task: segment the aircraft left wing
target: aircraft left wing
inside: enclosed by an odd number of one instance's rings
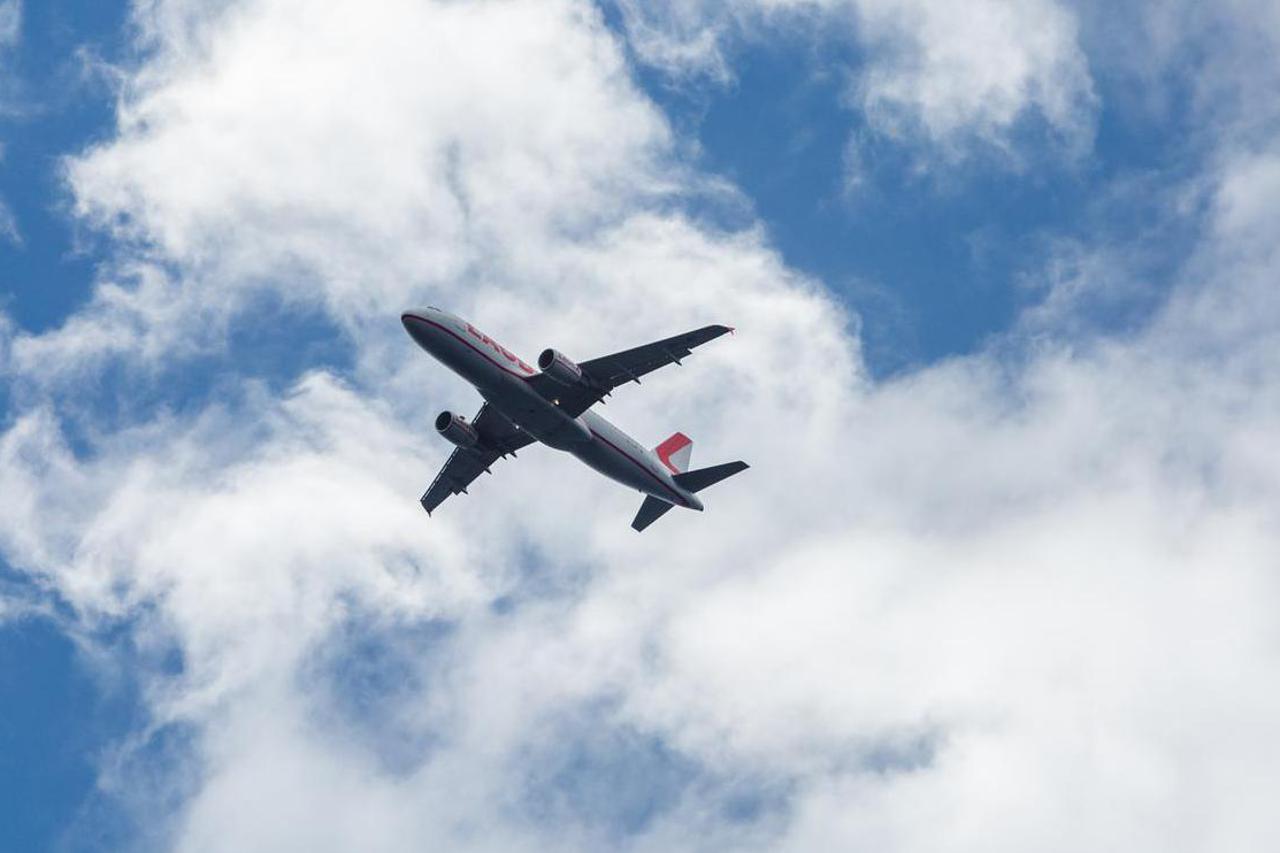
[[[506,455],[533,443],[534,439],[485,402],[471,423],[480,434],[481,443],[473,448],[459,447],[455,449],[442,469],[419,501],[429,514],[451,495],[466,492],[469,485],[482,473],[488,471],[493,463]]]
[[[561,408],[572,417],[576,417],[609,394],[615,388],[628,382],[639,382],[640,377],[669,364],[679,364],[694,348],[733,331],[731,327],[720,325],[710,325],[680,335],[580,363],[584,381],[580,387],[567,389],[542,374],[532,378],[537,389],[545,398],[558,400]]]

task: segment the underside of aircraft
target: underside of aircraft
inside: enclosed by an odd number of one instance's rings
[[[641,377],[669,364],[679,364],[697,347],[734,330],[727,326],[713,325],[578,364],[552,348],[541,352],[536,369],[469,323],[435,307],[404,311],[401,322],[420,347],[472,384],[486,401],[472,420],[445,410],[435,420],[436,431],[457,447],[420,501],[428,515],[450,496],[464,492],[481,473],[491,473],[495,462],[538,442],[569,453],[607,477],[647,494],[631,526],[642,531],[675,506],[703,510],[697,493],[749,467],[740,461],[688,471],[692,441],[679,431],[654,448],[646,448],[591,409],[622,384],[640,383]]]

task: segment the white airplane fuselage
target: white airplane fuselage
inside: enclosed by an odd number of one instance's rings
[[[656,454],[590,409],[573,419],[552,400],[547,400],[533,388],[529,380],[540,372],[467,322],[437,308],[420,308],[402,313],[402,324],[420,347],[471,384],[490,405],[525,432],[542,443],[571,454],[610,479],[677,506],[700,510],[704,507],[696,496],[674,482],[673,473]]]

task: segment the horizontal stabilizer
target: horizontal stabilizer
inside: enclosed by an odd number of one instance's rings
[[[737,461],[676,474],[673,477],[674,481],[683,488],[691,492],[698,492],[748,468],[748,464],[742,461]]]
[[[652,496],[647,496],[633,521],[632,526],[636,531],[642,531],[672,508],[672,504]]]

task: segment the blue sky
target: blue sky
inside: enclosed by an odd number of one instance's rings
[[[15,227],[0,236],[5,488],[0,541],[0,837],[10,850],[270,846],[618,848],[918,849],[921,809],[941,828],[1025,810],[1026,823],[994,831],[1011,846],[1115,837],[1159,815],[1178,815],[1188,851],[1276,837],[1265,808],[1186,807],[1184,755],[1212,752],[1226,789],[1258,770],[1229,730],[1271,733],[1274,617],[1253,607],[1275,592],[1276,396],[1260,380],[1274,364],[1274,246],[1280,124],[1256,59],[1280,41],[1280,24],[1262,3],[1187,14],[1137,9],[1118,18],[1132,52],[1120,55],[1098,5],[988,0],[963,20],[928,2],[678,3],[338,4],[300,24],[286,0],[247,0],[224,11],[181,2],[7,2],[21,24],[0,52],[0,201]],[[623,536],[629,499],[545,456],[430,523],[413,502],[445,453],[427,426],[438,407],[474,404],[470,391],[422,360],[397,330],[398,307],[425,301],[454,306],[526,356],[548,341],[580,355],[704,320],[735,322],[743,341],[608,409],[645,441],[676,425],[696,431],[701,459],[751,457],[759,484],[639,545]],[[1062,807],[1060,795],[1101,774],[1105,816]],[[222,836],[227,817],[266,797],[273,807]],[[1145,715],[1186,701],[1188,728]],[[1194,614],[1228,672],[1184,629]],[[1236,710],[1195,699],[1218,690]]]
[[[6,242],[3,248],[8,313],[28,330],[48,329],[88,297],[96,259],[101,260],[86,235],[77,232],[68,215],[70,200],[61,179],[59,158],[109,135],[113,122],[111,88],[91,63],[110,61],[125,49],[126,4],[91,4],[50,2],[24,8],[21,37],[6,59],[6,75],[16,103],[5,117],[5,151],[2,194],[19,225],[20,243]]]
[[[110,58],[124,43],[125,4],[51,3],[26,7],[19,42],[4,58],[6,85],[16,104],[3,115],[4,161],[0,176],[0,194],[18,226],[18,239],[0,242],[0,266],[4,271],[5,310],[15,323],[36,332],[55,325],[88,296],[101,255],[82,243],[68,214],[68,196],[61,180],[59,157],[103,137],[113,125],[110,92],[102,81],[86,80],[77,55],[82,49]],[[90,800],[96,777],[96,760],[113,740],[125,735],[137,710],[117,688],[101,682],[78,656],[74,641],[38,613],[6,623],[0,636],[4,672],[0,787],[4,792],[3,835],[11,849],[44,849],[61,839]],[[3,564],[6,594],[20,601],[42,598],[24,577]]]

